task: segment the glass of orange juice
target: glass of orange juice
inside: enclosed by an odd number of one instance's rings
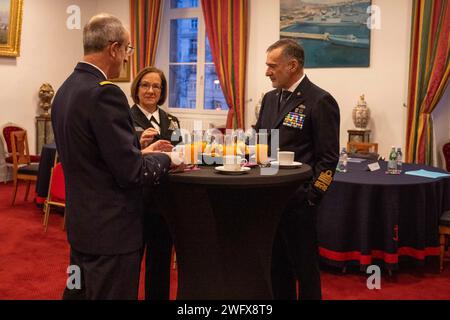
[[[234,142],[233,135],[231,134],[226,134],[224,137],[223,156],[232,155],[236,155],[237,149],[237,147],[235,143]]]
[[[256,147],[256,160],[258,164],[264,165],[268,164],[269,160],[268,159],[268,145],[266,144],[257,144]]]
[[[225,145],[223,150],[223,154],[224,156],[231,155],[237,155],[237,146],[236,144],[232,144],[230,145]]]
[[[187,164],[197,164],[198,160],[199,157],[198,157],[202,150],[202,145],[197,143],[193,143],[195,144],[186,144],[184,148],[184,163]]]
[[[184,163],[187,164],[192,164],[193,162],[193,145],[191,144],[185,144],[184,151]]]

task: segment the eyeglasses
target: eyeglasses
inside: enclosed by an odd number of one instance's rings
[[[126,47],[126,55],[131,56],[134,52],[135,48],[129,44]],[[118,43],[121,47],[122,45],[122,43],[118,41],[111,41],[110,39],[109,43]]]
[[[135,48],[133,47],[129,44],[128,44],[126,48],[126,53],[129,57],[130,56],[134,53]]]
[[[156,83],[152,84],[144,82],[139,85],[144,91],[149,91],[151,87],[154,91],[158,91],[162,90],[162,86],[161,85]]]

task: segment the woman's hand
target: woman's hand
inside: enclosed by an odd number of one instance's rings
[[[171,152],[174,147],[169,141],[165,140],[159,140],[154,143],[150,145],[141,151],[143,155],[160,152]]]
[[[152,128],[147,128],[142,134],[140,140],[141,148],[143,149],[147,147],[155,138],[159,133],[156,129]]]

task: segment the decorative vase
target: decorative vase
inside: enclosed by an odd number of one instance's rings
[[[369,123],[370,119],[370,110],[367,106],[364,95],[360,96],[360,100],[357,105],[353,110],[352,117],[353,115],[353,121],[356,128],[360,130],[365,130],[367,127]]]
[[[40,101],[39,105],[44,111],[43,117],[49,118],[50,116],[49,111],[51,107],[51,102],[54,95],[54,91],[52,87],[49,83],[45,83],[40,87],[39,94]]]

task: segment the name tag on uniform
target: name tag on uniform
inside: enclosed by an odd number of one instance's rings
[[[289,127],[299,129],[303,129],[304,123],[306,116],[306,115],[301,113],[295,112],[289,112],[284,119],[283,125]]]
[[[141,127],[135,127],[135,131],[137,132],[141,132],[146,131]]]

